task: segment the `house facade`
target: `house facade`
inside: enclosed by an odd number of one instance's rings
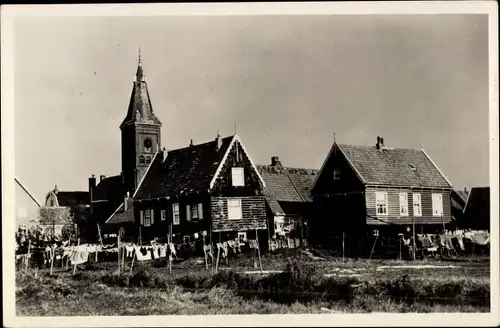
[[[149,240],[155,238],[166,238],[170,232],[174,242],[190,243],[194,234],[205,235],[215,243],[239,237],[243,239],[256,239],[256,232],[261,243],[266,241],[268,235],[263,190],[265,183],[242,143],[240,138],[237,134],[223,138],[217,137],[212,141],[196,145],[192,143],[187,147],[169,151],[165,150],[156,154],[137,190],[133,196],[136,225],[140,227],[139,232],[142,240]]]
[[[417,233],[442,230],[445,225],[451,221],[451,196],[452,186],[432,160],[423,149],[418,150],[412,149],[391,148],[384,146],[383,138],[378,138],[375,146],[359,146],[334,143],[319,173],[312,189],[315,217],[311,233],[311,239],[316,241],[345,234],[360,236],[370,236],[378,233],[387,235],[412,230],[414,225]]]
[[[257,165],[257,168],[262,176],[266,184],[264,191],[266,202],[266,209],[268,220],[269,231],[271,239],[278,239],[299,238],[302,245],[307,236],[307,221],[311,214],[312,198],[311,193],[311,189],[316,177],[318,170],[298,168],[284,167],[277,156],[272,156],[270,165]]]
[[[46,218],[50,221],[55,221],[53,222],[48,222],[49,225],[53,225],[53,233],[57,235],[61,234],[63,227],[72,224],[76,224],[80,226],[84,225],[89,216],[89,193],[86,191],[60,191],[56,185],[54,189],[48,192],[45,198],[45,204],[42,210],[42,213],[50,214],[51,218]],[[66,209],[65,212],[61,210]]]

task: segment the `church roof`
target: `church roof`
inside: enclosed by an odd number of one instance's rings
[[[123,127],[129,124],[139,123],[161,125],[160,120],[154,115],[146,82],[145,80],[143,68],[139,56],[139,62],[131,96],[128,109],[127,114],[120,127]]]

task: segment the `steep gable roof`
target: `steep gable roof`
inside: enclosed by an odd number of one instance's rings
[[[243,150],[246,152],[238,136],[234,135],[220,139],[220,148],[216,150],[216,140],[179,149],[168,151],[165,160],[162,152],[159,153],[152,162],[148,170],[134,195],[134,200],[141,200],[165,197],[175,195],[193,192],[206,191],[212,188],[213,184],[219,173],[222,166],[225,161],[234,142],[238,141]],[[263,183],[265,185],[264,181],[257,170],[256,171]],[[245,155],[250,159],[249,153]]]
[[[266,187],[264,189],[264,194],[269,205],[274,214],[278,215],[287,213],[279,202],[299,202],[312,201],[311,193],[311,189],[318,171],[309,169],[293,168],[270,165],[257,165],[257,168],[266,183]]]
[[[386,148],[378,149],[374,146],[370,146],[341,144],[334,143],[325,163],[331,155],[333,149],[337,148],[344,155],[351,166],[364,184],[371,185],[378,185],[401,186],[415,187],[452,188],[449,182],[432,160],[423,150],[396,148]]]
[[[127,202],[127,209],[125,212],[124,207],[124,203],[120,204],[119,206],[111,216],[106,220],[105,224],[117,224],[130,223],[134,223],[134,216],[133,199],[128,197]]]

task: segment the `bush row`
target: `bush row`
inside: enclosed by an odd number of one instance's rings
[[[490,305],[490,287],[488,281],[463,278],[445,281],[433,279],[424,280],[420,279],[410,279],[406,276],[395,279],[370,282],[366,281],[362,282],[354,278],[331,277],[326,278],[318,274],[315,268],[299,258],[293,258],[283,272],[260,277],[240,274],[233,271],[222,271],[212,276],[208,273],[192,273],[176,278],[166,275],[153,274],[146,269],[141,270],[130,276],[126,273],[118,274],[114,273],[101,275],[100,280],[107,285],[127,287],[144,287],[169,289],[179,285],[188,291],[202,291],[217,287],[225,287],[234,291],[239,295],[249,299],[255,297],[281,303],[324,301],[350,303],[358,295],[370,295],[376,298],[389,298],[399,302],[412,303],[422,302],[432,304],[466,304],[482,306]],[[76,279],[83,279],[86,274],[84,271],[80,276],[76,275]],[[87,279],[95,279],[95,275],[89,275]]]

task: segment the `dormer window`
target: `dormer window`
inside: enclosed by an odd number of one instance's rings
[[[337,168],[334,168],[333,173],[333,179],[335,180],[339,180],[341,176],[341,170]]]

